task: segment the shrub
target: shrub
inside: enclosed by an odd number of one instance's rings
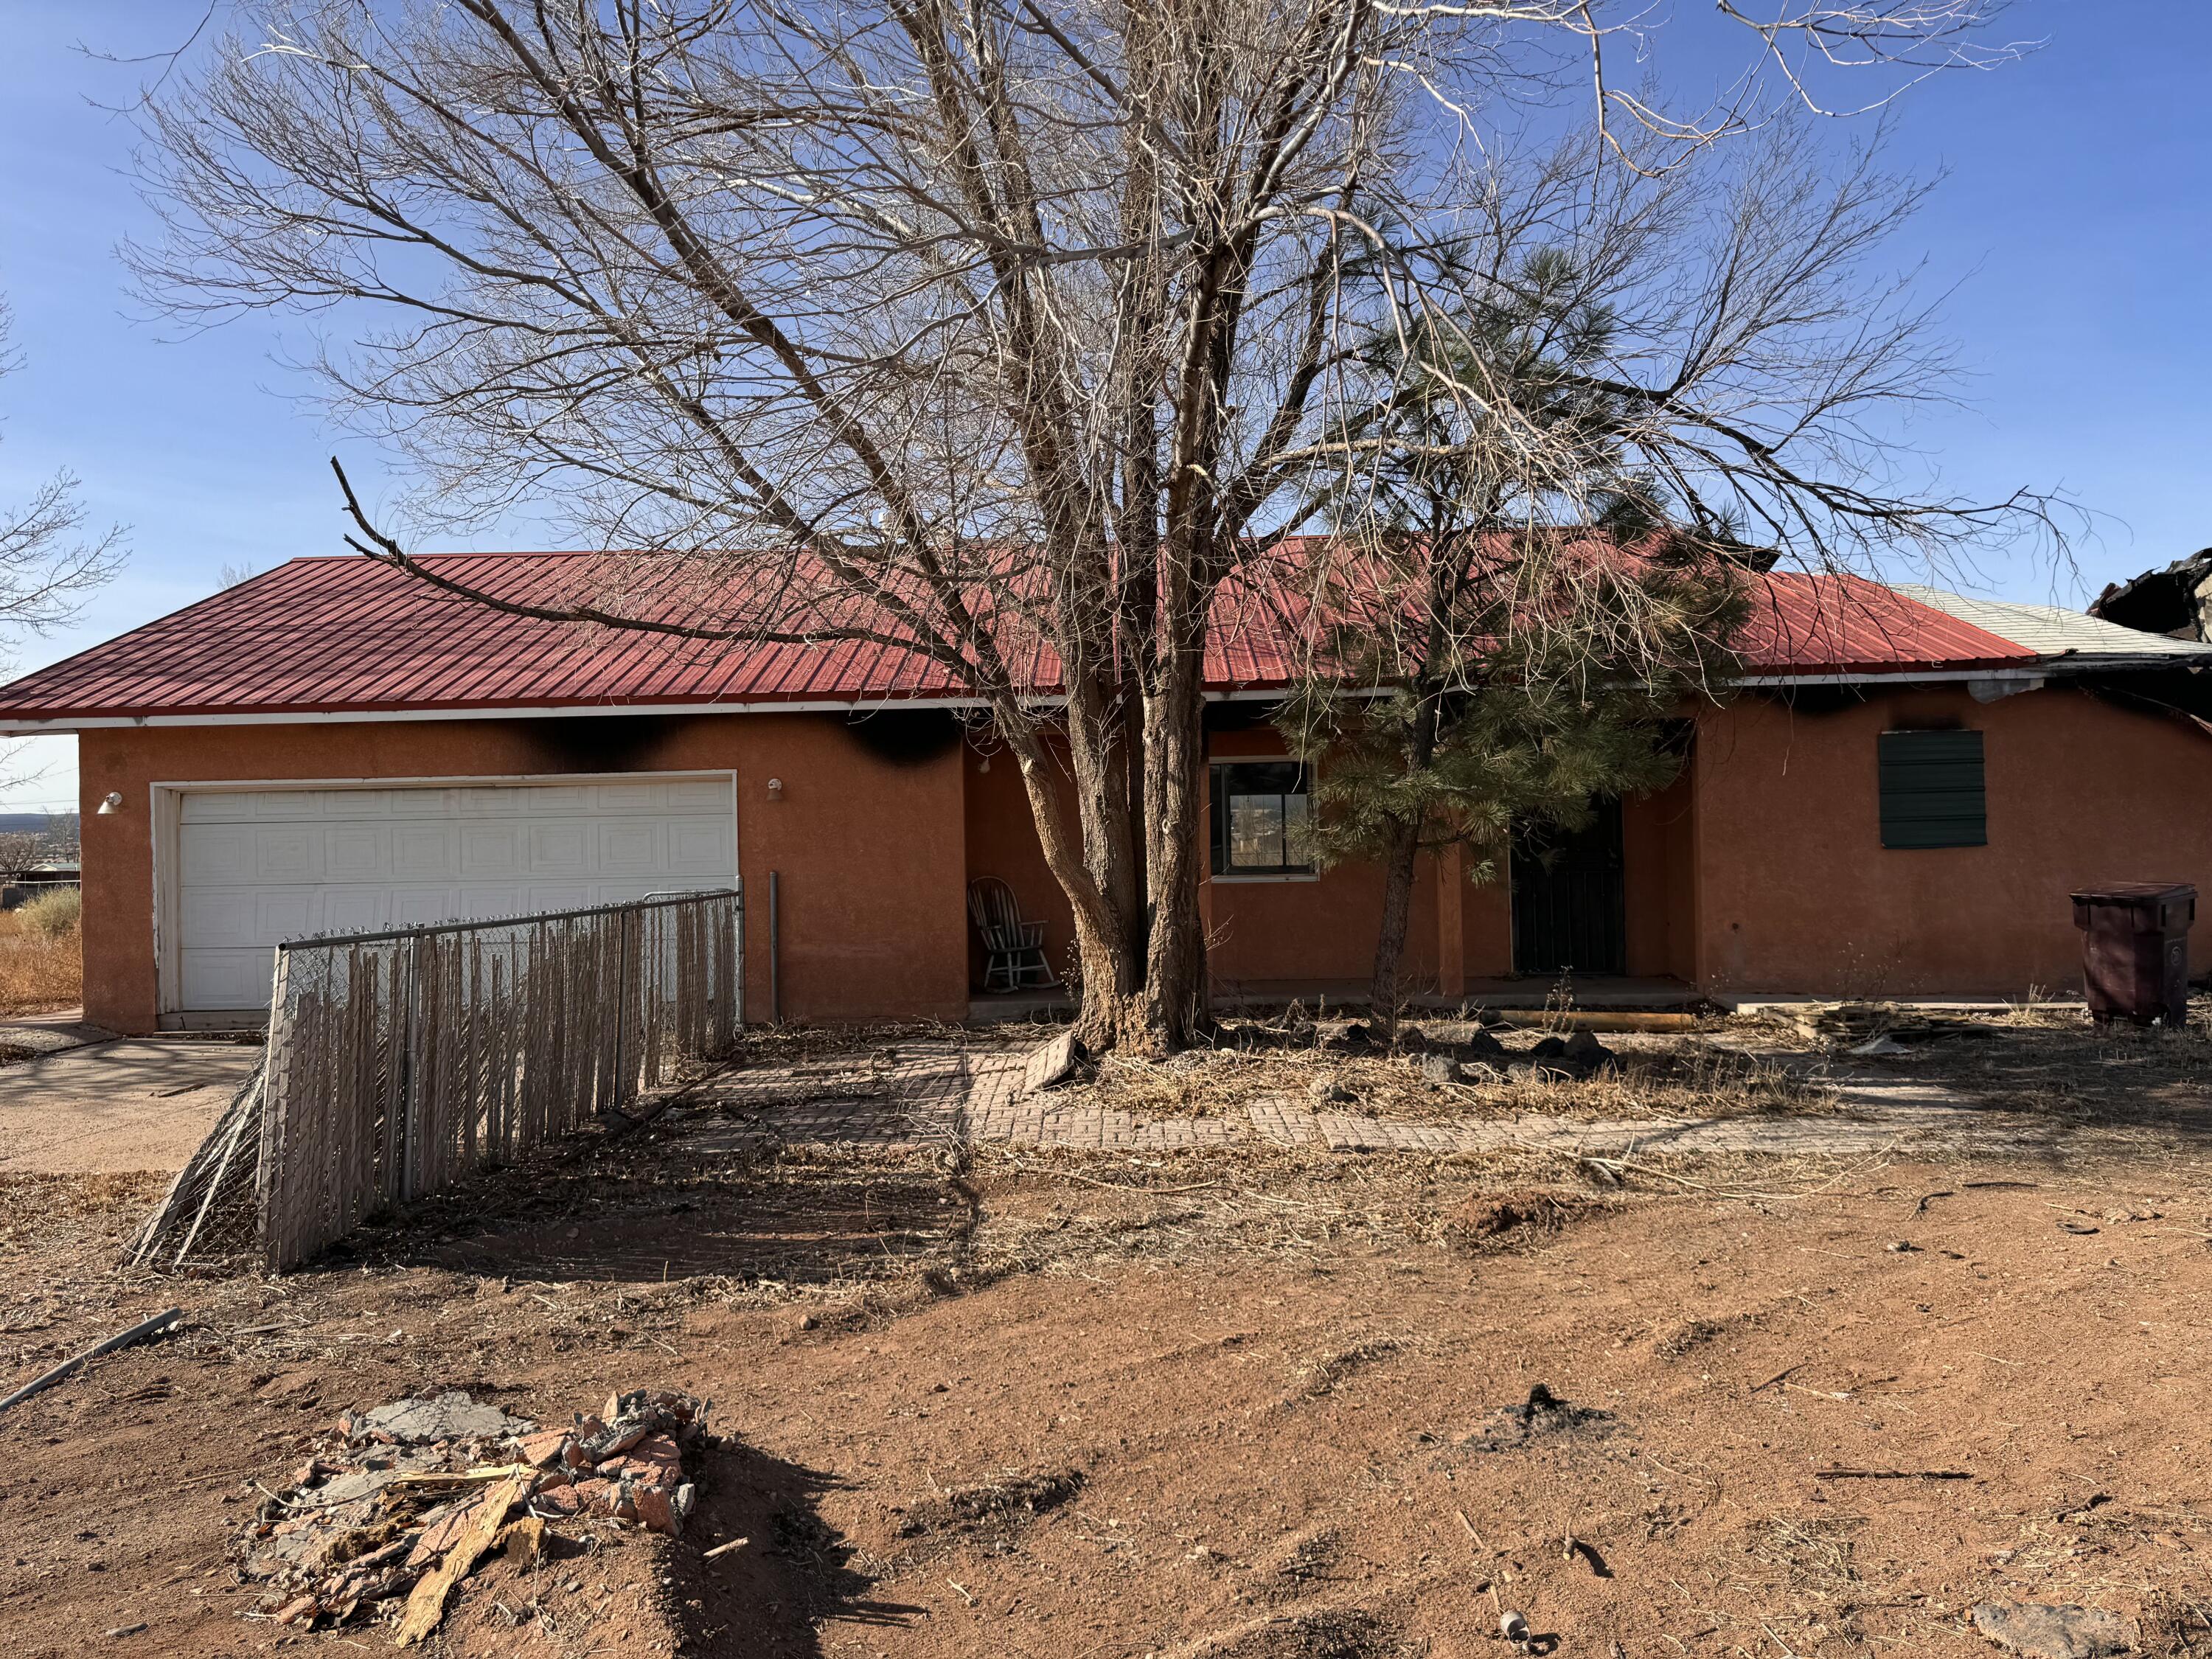
[[[60,887],[36,897],[21,907],[21,921],[25,929],[50,939],[58,939],[77,930],[81,916],[81,892],[75,887]]]

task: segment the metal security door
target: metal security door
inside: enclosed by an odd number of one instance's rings
[[[1516,836],[1510,860],[1515,965],[1518,973],[1552,975],[1570,971],[1584,975],[1620,975],[1626,972],[1622,821],[1619,801],[1613,799],[1599,804],[1592,823],[1577,834],[1534,830]]]

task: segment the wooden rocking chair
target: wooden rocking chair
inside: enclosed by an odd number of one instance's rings
[[[1055,988],[1060,984],[1048,965],[1043,948],[1044,922],[1023,920],[1013,891],[1002,879],[983,877],[970,883],[968,892],[971,918],[987,952],[984,990],[1012,992],[1024,988]]]

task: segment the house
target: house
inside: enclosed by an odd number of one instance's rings
[[[731,648],[534,619],[457,600],[375,561],[301,558],[0,690],[0,729],[79,735],[88,1017],[125,1032],[236,1024],[266,1005],[273,944],[292,936],[563,908],[741,881],[748,895],[747,974],[757,1015],[774,964],[782,1016],[799,1021],[969,1015],[978,973],[963,896],[972,878],[1002,877],[1065,961],[1067,916],[1042,863],[1016,769],[984,738],[943,669],[880,645]],[[2212,735],[2139,686],[2203,674],[2212,648],[2056,610],[1778,572],[1756,578],[1742,689],[1723,706],[1690,711],[1689,763],[1670,788],[1606,809],[1591,831],[1479,887],[1444,858],[1423,869],[1407,963],[1419,988],[1441,998],[1542,994],[1565,973],[1581,995],[1639,1000],[1753,994],[2016,996],[2079,981],[2069,891],[2091,881],[2212,881]],[[1339,994],[1365,981],[1380,904],[1376,871],[1303,869],[1289,829],[1304,809],[1304,778],[1267,721],[1287,672],[1282,642],[1246,626],[1222,631],[1208,665],[1211,876],[1203,890],[1214,983],[1226,995]],[[546,602],[593,580],[599,555],[435,555],[432,568],[521,602]],[[779,917],[772,947],[763,899],[773,879]]]

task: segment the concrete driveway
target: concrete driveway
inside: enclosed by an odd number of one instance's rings
[[[0,1066],[0,1174],[172,1170],[181,1167],[260,1057],[260,1048],[224,1042],[159,1037],[112,1039]]]

